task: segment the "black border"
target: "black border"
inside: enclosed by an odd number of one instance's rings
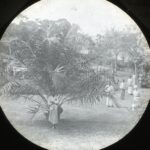
[[[118,142],[109,147],[104,149],[109,150],[125,150],[150,149],[149,138],[150,140],[150,121],[149,123],[150,115],[150,104],[149,104],[142,118],[134,129],[124,138]],[[148,0],[108,0],[113,3],[122,9],[132,17],[139,26],[143,32],[150,46],[150,1]],[[20,150],[44,150],[44,149],[31,143],[17,132],[16,131],[9,122],[0,108],[0,134],[1,138],[0,143],[0,149],[4,149],[7,150],[11,148],[11,149]],[[5,30],[9,24],[17,14],[18,14],[23,10],[32,4],[38,1],[39,0],[1,0],[0,3],[0,37],[2,36]]]

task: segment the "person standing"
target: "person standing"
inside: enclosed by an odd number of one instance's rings
[[[132,95],[133,93],[133,88],[132,77],[130,75],[127,81],[128,87],[127,92],[128,90],[128,94]]]
[[[139,84],[140,89],[142,86],[142,74],[139,74],[138,82]]]
[[[133,74],[132,78],[132,82],[133,88],[136,84],[136,76],[137,75]]]
[[[58,124],[59,120],[59,116],[58,112],[59,114],[58,109],[58,105],[54,102],[52,101],[50,106],[49,107],[49,112],[48,121],[52,124],[54,129],[55,129],[57,124]]]
[[[119,87],[120,83],[119,78],[116,83],[116,87],[118,88],[115,89],[119,90]]]
[[[105,90],[107,94],[106,101],[106,106],[111,107],[115,106],[113,105],[112,96],[114,93],[114,88],[111,84],[110,81],[108,85],[106,85],[105,89],[107,90]]]
[[[121,84],[120,82],[121,95],[120,96],[123,101],[125,98],[125,91],[126,89],[125,80],[122,80]]]
[[[139,102],[140,95],[137,85],[134,86],[133,96],[132,109],[133,112],[138,105],[138,101]]]

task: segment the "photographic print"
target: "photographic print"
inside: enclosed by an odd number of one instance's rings
[[[33,143],[49,150],[98,150],[109,146],[117,142],[126,136],[138,123],[146,109],[150,98],[150,50],[148,44],[144,35],[136,23],[128,15],[115,5],[105,0],[43,0],[34,4],[19,14],[9,25],[0,41],[0,105],[7,118],[13,126],[20,134]]]

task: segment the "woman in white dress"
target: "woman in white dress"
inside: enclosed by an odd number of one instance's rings
[[[120,97],[123,101],[125,98],[126,85],[124,79],[120,84],[121,93]]]
[[[137,85],[134,86],[133,96],[132,109],[133,112],[137,106],[138,107],[140,96],[140,95]]]
[[[105,89],[107,90],[105,90],[107,94],[106,102],[106,106],[111,107],[113,107],[114,106],[111,96],[114,92],[114,87],[109,83],[110,84],[106,85]]]
[[[127,81],[128,87],[127,92],[128,90],[128,94],[132,95],[133,93],[133,81],[131,76],[130,76]]]
[[[51,101],[51,105],[49,107],[49,113],[48,120],[53,126],[53,128],[56,128],[57,123],[58,125],[59,120],[58,107],[58,105],[56,103],[52,102]]]
[[[132,77],[132,82],[133,88],[136,84],[136,77],[135,73]]]

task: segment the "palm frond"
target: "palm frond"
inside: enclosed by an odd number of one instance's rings
[[[72,96],[68,95],[70,94],[62,95],[58,94],[60,95],[50,96],[49,95],[48,102],[50,105],[52,102],[57,104],[61,106],[61,105],[70,100],[71,100]]]
[[[86,77],[85,75],[80,77],[80,78],[76,83],[75,85],[74,83],[71,89],[71,91],[70,91],[74,98],[75,101],[77,99],[83,103],[90,102],[91,104],[97,102],[99,102],[102,98],[106,96],[105,89],[105,87],[107,83],[106,77],[105,79],[103,72],[99,71],[95,72],[90,72]]]
[[[0,92],[2,95],[10,95],[12,90],[16,88],[17,86],[18,88],[18,83],[14,81],[9,81],[1,87]]]
[[[64,68],[63,66],[57,66],[54,71],[55,72],[62,72]]]
[[[68,94],[64,95],[59,95],[55,96],[55,100],[57,101],[59,105],[61,105],[70,100],[71,100],[72,96],[71,96]]]
[[[28,113],[32,114],[32,116],[31,120],[33,120],[33,119],[39,111],[40,109],[40,105],[35,106],[37,105],[33,106],[31,108],[31,105],[28,109]]]

